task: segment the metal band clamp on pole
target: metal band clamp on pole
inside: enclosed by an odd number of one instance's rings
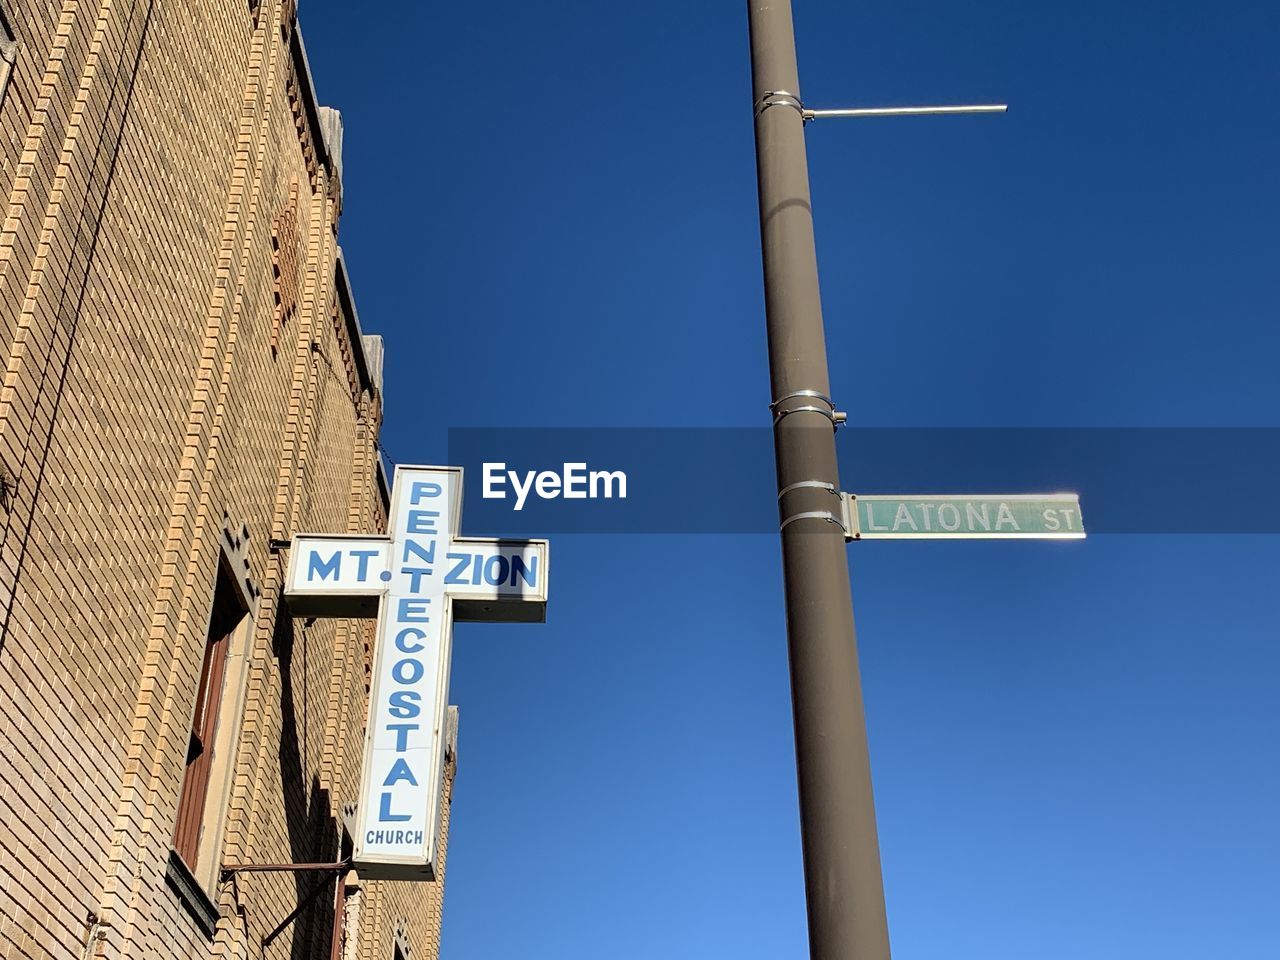
[[[774,426],[784,417],[794,413],[807,412],[816,412],[826,417],[837,427],[847,422],[847,414],[836,409],[834,402],[830,397],[818,391],[809,389],[791,391],[770,404],[770,408],[774,413]],[[788,400],[797,398],[811,398],[819,400],[826,404],[826,409],[813,405],[804,405],[789,407],[784,410],[778,410],[779,406]]]
[[[822,489],[838,497],[843,496],[835,485],[824,481],[812,480],[806,480],[804,481],[799,481],[789,484],[779,491],[777,496],[779,500],[784,496],[794,490],[799,489],[811,488]]]
[[[804,519],[821,519],[839,526],[846,534],[848,540],[848,531],[843,519],[828,511],[804,511],[793,515],[782,520],[779,527],[780,531],[797,521]]]
[[[781,404],[790,399],[797,398],[810,398],[822,400],[834,411],[835,405],[832,399],[825,394],[815,390],[809,389],[800,389],[791,391],[771,402],[770,409],[775,411]]]
[[[822,519],[840,526],[845,531],[846,539],[850,539],[848,523],[844,515],[844,496],[835,485],[824,481],[814,480],[803,480],[789,484],[779,491],[777,496],[779,501],[788,494],[798,490],[809,489],[818,489],[837,497],[841,506],[841,515],[839,516],[828,511],[816,510],[804,511],[790,515],[781,521],[779,529],[783,530],[793,522],[803,519]]]
[[[757,117],[768,108],[774,106],[788,106],[800,112],[803,118],[805,111],[802,103],[797,96],[786,91],[780,90],[767,92],[760,97],[755,106],[755,113]]]

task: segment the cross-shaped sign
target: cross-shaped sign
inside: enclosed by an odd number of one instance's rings
[[[395,471],[387,536],[297,536],[293,539],[284,600],[294,616],[377,617],[377,625],[353,863],[369,879],[434,879],[440,818],[452,628],[453,620],[544,622],[549,558],[546,540],[502,540],[459,537],[463,469],[451,467],[399,466]]]

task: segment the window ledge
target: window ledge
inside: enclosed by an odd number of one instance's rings
[[[176,851],[170,851],[166,869],[166,883],[177,895],[189,913],[208,937],[212,938],[221,915],[218,907],[203,889],[181,857]]]

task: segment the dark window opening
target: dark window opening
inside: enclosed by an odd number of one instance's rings
[[[220,563],[189,740],[185,773],[179,800],[173,843],[174,850],[190,870],[196,869],[213,759],[213,751],[224,687],[227,659],[231,637],[246,615],[237,589],[224,565]]]

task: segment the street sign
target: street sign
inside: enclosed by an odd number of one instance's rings
[[[849,540],[878,539],[1081,539],[1085,537],[1078,494],[896,496],[890,495],[859,495],[843,493],[846,535]]]
[[[395,472],[387,536],[299,535],[292,539],[284,600],[294,616],[363,617],[377,619],[353,864],[366,879],[436,879],[453,621],[463,620],[542,622],[545,618],[549,556],[547,541],[464,538],[459,535],[462,493],[462,468],[398,466]]]

